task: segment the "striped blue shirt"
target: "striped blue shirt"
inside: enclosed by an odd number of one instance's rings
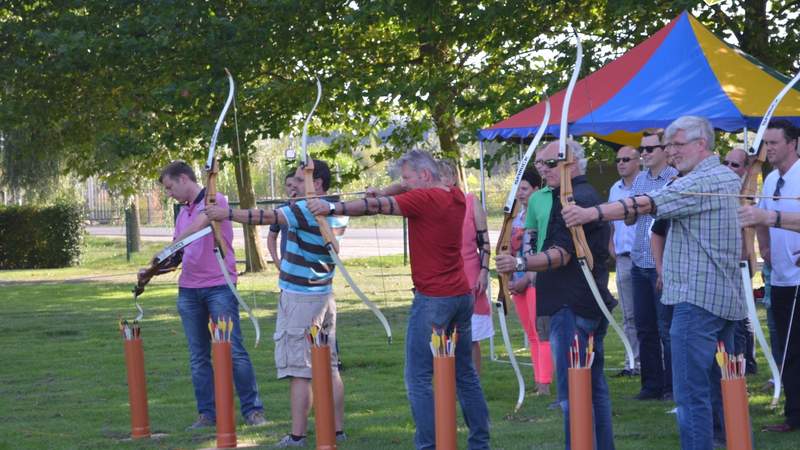
[[[280,289],[298,293],[312,293],[319,294],[332,292],[332,281],[334,274],[335,265],[326,248],[315,218],[307,208],[307,202],[303,200],[290,205],[283,206],[277,209],[285,218],[288,225],[286,251],[281,260],[279,283]]]
[[[742,320],[747,314],[743,296],[741,275],[738,266],[741,254],[741,242],[740,225],[737,214],[738,200],[734,197],[696,196],[683,194],[689,192],[738,194],[741,186],[741,180],[735,173],[720,164],[717,156],[710,156],[698,164],[691,172],[667,186],[649,194],[656,205],[656,219],[669,219],[671,226],[665,243],[662,303],[668,306],[686,302],[704,309],[717,316],[727,320]]]
[[[653,221],[653,217],[649,215],[640,215],[635,224],[635,237],[631,251],[631,258],[634,265],[641,268],[655,268],[655,262],[651,253],[650,240],[650,229]],[[678,175],[678,171],[674,168],[670,166],[665,166],[657,176],[652,177],[649,170],[642,171],[635,179],[631,188],[631,196],[650,193],[666,185],[670,179]]]

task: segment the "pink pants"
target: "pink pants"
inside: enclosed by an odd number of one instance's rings
[[[527,334],[530,346],[535,382],[542,384],[548,384],[552,382],[553,364],[549,340],[540,340],[536,328],[536,289],[530,286],[523,295],[516,294],[512,296],[519,319],[523,328]]]

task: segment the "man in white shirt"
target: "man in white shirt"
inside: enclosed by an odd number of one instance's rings
[[[782,378],[786,400],[784,411],[785,419],[784,423],[765,427],[764,431],[784,432],[793,431],[800,428],[800,340],[800,309],[796,308],[796,300],[800,283],[800,267],[798,267],[798,257],[800,253],[800,235],[791,231],[782,229],[778,213],[784,212],[793,213],[800,212],[800,202],[787,199],[765,198],[759,204],[760,208],[776,211],[776,223],[770,228],[759,226],[757,230],[760,251],[765,263],[771,264],[771,299],[778,337],[782,342],[787,342],[782,363]],[[780,119],[771,121],[764,135],[763,143],[766,147],[768,161],[775,169],[765,178],[762,195],[778,197],[800,195],[800,163],[798,163],[798,138],[800,130],[787,120]]]
[[[635,237],[636,225],[625,225],[623,220],[611,222],[612,230],[612,238],[609,243],[609,254],[614,256],[616,263],[616,282],[619,301],[622,307],[624,331],[632,347],[635,359],[635,367],[625,367],[616,376],[633,376],[639,374],[639,347],[634,316],[633,289],[631,274],[632,263],[631,258],[631,251]],[[623,146],[618,150],[615,161],[618,172],[621,177],[610,189],[608,201],[611,202],[630,197],[632,193],[631,189],[634,180],[640,171],[640,155],[637,148],[629,146]]]

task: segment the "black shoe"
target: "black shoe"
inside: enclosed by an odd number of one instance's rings
[[[673,402],[674,401],[673,394],[670,392],[667,392],[666,394],[665,392],[660,400]]]
[[[630,377],[639,376],[640,374],[640,370],[638,369],[630,369],[626,368],[619,371],[619,372],[614,375],[614,377]]]
[[[645,401],[650,400],[661,400],[663,396],[659,393],[655,393],[644,391],[642,391],[632,398],[635,400]]]

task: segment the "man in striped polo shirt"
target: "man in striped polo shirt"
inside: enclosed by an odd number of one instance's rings
[[[273,338],[275,342],[275,360],[278,379],[290,378],[290,390],[292,426],[290,434],[283,437],[276,447],[305,447],[311,392],[310,344],[308,340],[308,330],[312,323],[318,325],[328,334],[331,351],[332,374],[337,441],[346,439],[343,431],[344,409],[344,388],[338,369],[338,355],[336,351],[336,307],[332,289],[335,265],[326,248],[314,215],[308,209],[307,200],[300,200],[271,210],[236,210],[220,208],[208,208],[205,213],[214,220],[231,220],[242,223],[262,225],[276,223],[287,226],[287,240],[286,251],[280,262],[279,286],[281,290],[278,305],[276,328]],[[314,160],[313,178],[316,195],[325,196],[330,185],[330,168],[324,161]],[[302,165],[295,172],[295,184],[301,186],[305,183]],[[332,228],[342,228],[341,217],[334,221],[328,220]]]

